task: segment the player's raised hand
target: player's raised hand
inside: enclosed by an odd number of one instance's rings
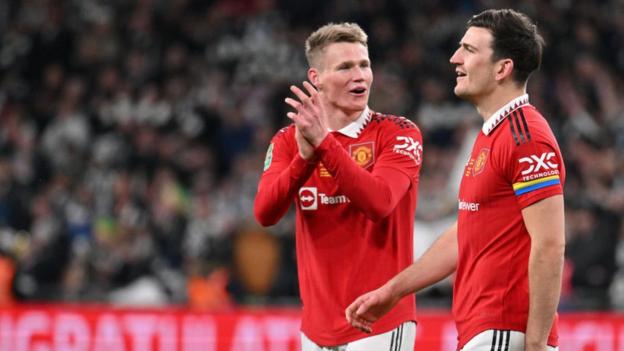
[[[399,302],[399,298],[395,297],[387,286],[385,285],[377,289],[360,296],[349,306],[345,309],[345,315],[348,322],[354,327],[364,332],[368,333],[372,333],[372,324],[388,312]]]
[[[325,123],[325,112],[323,108],[321,99],[317,90],[309,82],[305,81],[303,85],[308,94],[295,85],[291,86],[290,89],[298,99],[294,99],[289,97],[285,99],[286,103],[295,109],[298,113],[292,112],[286,114],[296,125],[305,139],[316,148],[321,143],[328,133]]]
[[[298,127],[296,127],[295,130],[295,138],[300,156],[305,160],[310,160],[314,155],[314,146],[307,141],[302,135]]]

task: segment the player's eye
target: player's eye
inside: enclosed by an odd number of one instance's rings
[[[462,48],[470,53],[474,53],[475,51],[475,49],[471,46],[466,44],[462,44],[461,46]]]

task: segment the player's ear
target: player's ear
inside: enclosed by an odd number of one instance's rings
[[[513,72],[514,65],[513,60],[506,58],[508,59],[503,59],[499,60],[496,64],[496,73],[495,80],[500,81],[512,76]]]
[[[319,87],[319,72],[317,68],[312,67],[310,68],[309,68],[307,73],[308,77],[308,79],[317,89],[321,89]]]

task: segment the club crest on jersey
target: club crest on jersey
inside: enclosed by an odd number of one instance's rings
[[[349,145],[349,151],[351,156],[357,164],[363,168],[366,168],[373,164],[375,160],[374,151],[374,143],[373,141]]]
[[[473,165],[472,173],[474,177],[475,176],[476,176],[483,172],[485,168],[488,158],[490,150],[490,149],[486,148],[482,148],[484,149],[481,149]]]

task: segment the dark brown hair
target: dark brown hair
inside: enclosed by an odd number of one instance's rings
[[[542,58],[543,48],[545,44],[542,36],[538,33],[537,26],[533,23],[529,17],[524,14],[511,9],[490,9],[473,16],[467,23],[467,27],[479,27],[487,29],[491,32],[493,39],[492,45],[493,53],[492,60],[499,60],[504,58],[508,58],[512,60],[514,65],[513,73],[513,77],[516,82],[524,84],[532,73],[540,67]]]

